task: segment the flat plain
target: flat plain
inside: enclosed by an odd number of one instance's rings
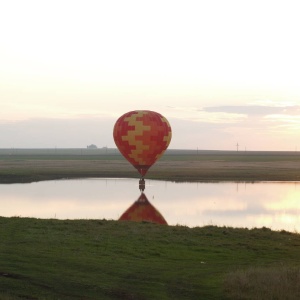
[[[163,157],[154,164],[147,173],[146,178],[155,179],[177,181],[271,181],[300,181],[300,152],[280,152],[246,151],[242,152],[230,151],[206,151],[184,150],[168,150]],[[27,182],[66,178],[101,177],[138,178],[140,174],[114,149],[102,149],[0,149],[0,183]]]

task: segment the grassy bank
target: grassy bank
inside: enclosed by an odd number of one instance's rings
[[[250,230],[208,226],[199,228],[189,228],[181,226],[167,226],[145,223],[123,222],[99,220],[46,220],[23,218],[0,218],[0,299],[7,299],[262,299],[251,297],[251,288],[243,292],[239,284],[240,273],[251,274],[253,269],[266,270],[284,265],[288,269],[299,271],[300,235],[283,231],[275,232],[266,228]],[[285,299],[296,299],[300,298],[299,281],[293,290],[292,297]],[[276,283],[271,280],[268,284],[270,289]],[[244,276],[250,283],[249,277]],[[265,297],[264,299],[277,299]]]
[[[177,181],[300,181],[300,154],[296,152],[257,152],[207,151],[170,150],[154,165],[150,169],[146,177],[150,179],[159,179]],[[54,149],[46,150],[14,149],[14,153],[3,149],[0,153],[0,183],[27,182],[65,178],[98,177],[114,177],[135,178],[139,177],[137,171],[114,149],[101,149],[92,151],[84,149]]]

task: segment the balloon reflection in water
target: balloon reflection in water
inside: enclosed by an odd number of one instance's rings
[[[126,210],[119,219],[119,220],[123,221],[127,220],[128,221],[134,221],[139,222],[143,221],[167,225],[167,223],[163,216],[160,213],[149,201],[143,191],[137,200],[137,201]]]

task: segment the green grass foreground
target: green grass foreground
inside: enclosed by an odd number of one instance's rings
[[[244,293],[240,291],[240,272],[248,274],[241,279],[251,282],[248,270],[270,268],[277,269],[283,265],[287,268],[300,268],[300,234],[283,231],[278,232],[267,229],[238,229],[210,226],[191,228],[180,226],[168,226],[146,223],[124,222],[100,220],[49,220],[26,218],[0,218],[0,299],[198,299],[282,299],[277,297],[249,298],[249,287]],[[300,290],[295,288],[292,294],[283,299],[300,299]],[[268,288],[277,283],[270,280]]]

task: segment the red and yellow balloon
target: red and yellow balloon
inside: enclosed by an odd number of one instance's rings
[[[143,178],[148,170],[164,153],[171,141],[172,134],[170,125],[166,118],[159,113],[147,110],[137,110],[128,112],[123,115],[116,121],[113,132],[114,140],[119,150],[122,154],[138,171]]]

